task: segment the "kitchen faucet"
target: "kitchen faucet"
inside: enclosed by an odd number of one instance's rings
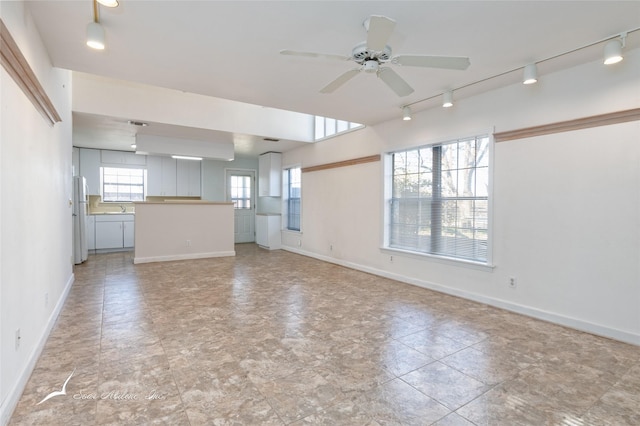
[[[122,205],[120,205],[121,209],[121,212],[124,213],[126,212],[126,207],[125,207]]]

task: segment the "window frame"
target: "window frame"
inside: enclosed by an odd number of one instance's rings
[[[99,167],[100,187],[100,192],[101,202],[106,203],[123,203],[142,202],[146,200],[148,184],[147,179],[147,169],[142,166],[109,165],[104,165]],[[131,199],[125,200],[105,200],[105,185],[110,184],[105,182],[105,169],[137,170],[142,171],[142,177],[143,181],[142,186],[142,200],[135,200]]]
[[[282,172],[283,176],[283,181],[282,214],[284,220],[282,224],[283,230],[292,232],[301,233],[302,231],[302,169],[300,165],[293,165],[283,168]],[[298,169],[300,177],[300,196],[292,198],[298,200],[298,228],[294,228],[290,227],[290,216],[289,209],[291,197],[290,174],[292,169]]]
[[[412,258],[425,260],[426,259],[446,264],[458,266],[468,266],[483,270],[490,270],[494,268],[493,261],[493,189],[494,159],[494,142],[493,132],[477,132],[471,136],[439,140],[415,146],[410,146],[383,153],[383,169],[384,173],[383,182],[383,218],[383,226],[381,251],[391,254],[397,254]],[[477,260],[437,253],[430,253],[406,248],[394,247],[390,246],[391,234],[391,219],[392,211],[394,166],[393,159],[394,154],[441,146],[462,141],[481,138],[488,138],[487,159],[488,164],[487,203],[487,238],[486,261]]]

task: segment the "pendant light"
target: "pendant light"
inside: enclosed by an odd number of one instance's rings
[[[98,15],[98,5],[97,0],[93,0],[94,16],[94,20],[88,24],[87,29],[87,38],[86,42],[87,46],[97,50],[104,50],[105,46],[105,33],[103,27],[100,25]]]

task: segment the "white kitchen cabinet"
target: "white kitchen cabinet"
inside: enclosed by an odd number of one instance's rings
[[[282,165],[282,153],[269,152],[259,156],[259,181],[258,183],[259,187],[258,192],[259,196],[281,197]]]
[[[96,250],[95,231],[95,215],[87,215],[86,220],[87,246],[88,250]]]
[[[113,214],[109,215],[96,215],[95,230],[95,250],[117,249],[130,248],[134,246],[133,233],[134,235],[134,215],[118,214]]]
[[[111,165],[139,165],[143,166],[146,165],[146,156],[136,154],[133,152],[122,151],[102,150],[101,153],[101,160],[102,164]]]
[[[85,176],[89,195],[100,195],[100,171],[101,163],[100,150],[92,149],[80,148],[79,155],[79,170],[80,168],[79,176]]]
[[[178,159],[176,164],[177,168],[176,176],[177,196],[201,196],[201,162],[199,161]]]
[[[134,247],[134,228],[135,222],[123,222],[123,247],[126,248],[130,247]]]
[[[108,249],[123,248],[123,228],[121,220],[120,222],[96,222],[96,249]]]
[[[156,156],[147,156],[147,196],[176,196],[177,192],[176,170],[177,166],[176,160],[170,157]]]
[[[260,246],[267,249],[272,250],[281,248],[281,215],[277,214],[260,214],[259,212],[256,216],[256,243]]]

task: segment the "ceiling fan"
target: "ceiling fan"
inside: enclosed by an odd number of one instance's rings
[[[392,68],[381,65],[393,64],[408,66],[461,70],[465,70],[470,64],[469,58],[463,57],[434,56],[420,55],[402,55],[392,56],[392,49],[387,43],[395,27],[395,21],[387,17],[378,15],[371,15],[363,24],[367,32],[367,40],[358,44],[353,48],[350,56],[283,50],[279,53],[285,55],[322,58],[336,60],[350,60],[355,62],[360,66],[344,73],[320,90],[321,93],[332,93],[361,72],[374,73],[392,90],[400,97],[408,96],[415,90],[398,74]]]

